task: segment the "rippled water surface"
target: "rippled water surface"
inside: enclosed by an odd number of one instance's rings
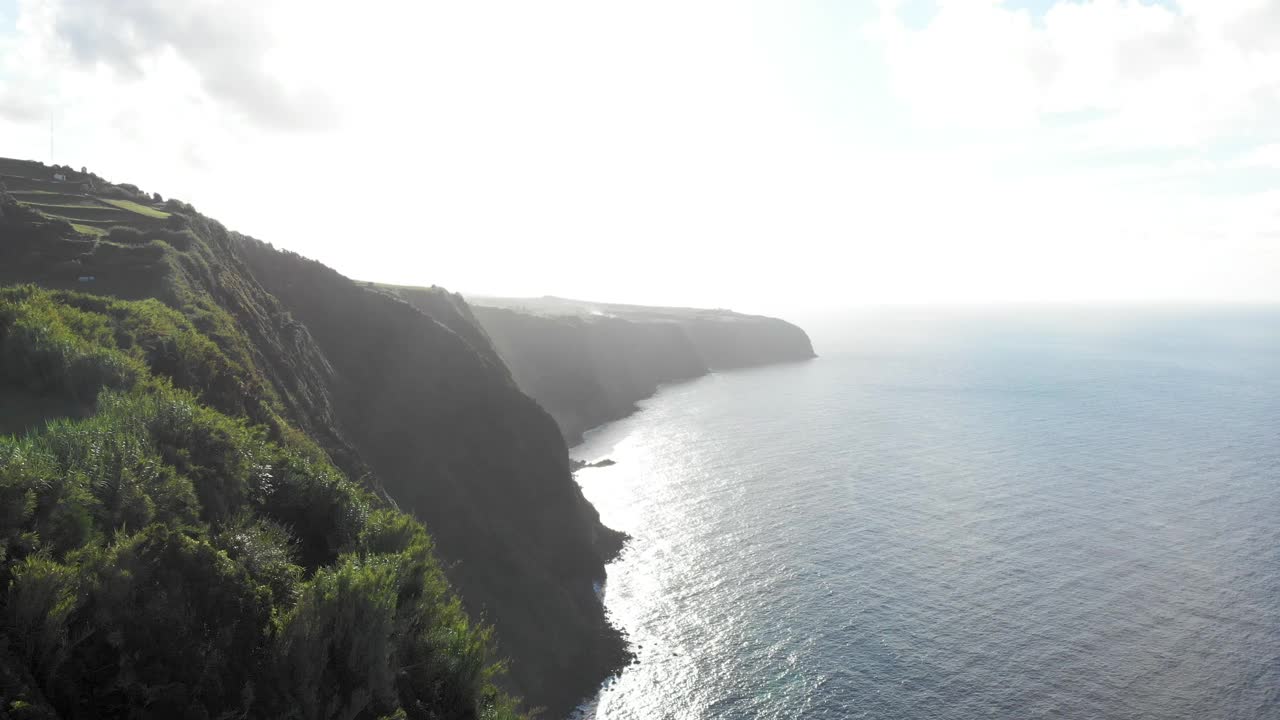
[[[1280,718],[1280,312],[1242,311],[1085,312],[1022,316],[990,312],[941,318],[920,314],[847,318],[813,334],[821,358],[813,362],[720,374],[664,389],[634,416],[593,433],[573,454],[588,460],[610,457],[616,466],[580,471],[579,481],[606,521],[634,538],[610,569],[604,597],[616,623],[629,633],[640,658],[582,711],[587,718]]]

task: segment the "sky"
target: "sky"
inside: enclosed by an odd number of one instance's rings
[[[508,296],[555,295],[616,302],[723,307],[759,312],[901,303],[1280,302],[1280,0],[650,0],[626,3],[588,0],[333,3],[322,0],[0,0],[0,154],[68,165],[185,201],[239,231],[321,260],[353,278]]]

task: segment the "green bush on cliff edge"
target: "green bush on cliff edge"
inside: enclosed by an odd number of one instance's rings
[[[24,286],[0,289],[0,383],[47,400],[50,408],[82,407],[80,415],[52,420],[25,434],[0,437],[0,717],[312,718],[515,718],[512,702],[497,689],[488,631],[469,622],[434,559],[430,538],[418,522],[386,506],[342,475],[302,433],[252,424],[214,409],[235,404],[221,394],[238,391],[236,366],[182,315],[154,301],[130,302]]]

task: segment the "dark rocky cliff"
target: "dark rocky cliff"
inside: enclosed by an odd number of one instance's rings
[[[649,307],[595,303],[555,298],[519,299],[476,298],[471,309],[511,371],[518,385],[548,410],[571,445],[581,441],[584,431],[633,412],[636,402],[653,394],[660,384],[693,378],[714,371],[814,358],[813,346],[803,329],[779,319],[715,310]],[[410,302],[427,307],[420,291],[397,288],[396,292]]]
[[[518,690],[555,713],[566,712],[628,658],[621,636],[607,623],[592,584],[604,580],[604,564],[621,548],[621,535],[604,527],[570,475],[567,452],[551,417],[518,388],[462,299],[439,290],[423,294],[416,307],[393,295],[352,281],[316,262],[246,239],[240,244],[251,272],[313,336],[334,368],[333,399],[346,434],[393,499],[425,521],[449,567],[447,573],[470,610],[494,624]]]
[[[511,369],[518,385],[541,403],[556,420],[569,444],[577,444],[586,430],[633,412],[636,401],[652,395],[661,383],[701,376],[709,369],[680,327],[669,324],[641,324],[611,318],[545,317],[499,308],[475,307],[476,314]]]

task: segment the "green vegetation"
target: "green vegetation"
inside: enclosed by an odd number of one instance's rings
[[[47,209],[53,211],[60,209],[81,210],[87,208],[96,208],[107,209],[90,200],[78,203],[62,201],[55,203],[50,203],[36,202],[29,200],[22,200],[23,204],[38,209]]]
[[[309,439],[274,417],[276,428],[253,424],[215,408],[242,408],[252,372],[200,324],[217,331],[222,319],[205,316],[196,320],[155,300],[130,301],[20,286],[0,289],[0,378],[21,387],[27,403],[43,397],[52,416],[82,407],[87,417],[56,417],[21,436],[0,436],[0,708],[14,717],[513,718],[512,704],[495,687],[489,632],[470,623],[448,587],[423,527],[348,480]]]
[[[67,193],[60,193],[45,191],[30,191],[24,192],[16,191],[11,193],[17,201],[30,205],[55,205],[85,207],[101,207],[100,203],[93,198],[86,195]]]
[[[38,178],[6,176],[6,185],[13,200],[40,213],[44,217],[69,223],[76,232],[97,236],[116,226],[127,226],[149,228],[173,217],[172,213],[157,209],[126,198],[112,197],[101,197],[65,191],[66,184],[55,185]],[[119,188],[108,188],[109,192],[120,193]],[[174,207],[181,207],[182,203],[169,203]]]
[[[99,236],[105,235],[107,231],[99,227],[90,226],[78,223],[72,223],[71,226],[77,232],[88,235]]]
[[[64,192],[69,188],[67,183],[32,177],[13,176],[7,175],[0,179],[10,191],[45,191],[59,193]]]
[[[126,211],[113,208],[81,206],[53,206],[34,204],[27,205],[52,218],[61,219],[71,222],[112,222],[116,224],[126,224],[140,217],[131,215]]]
[[[132,201],[119,199],[103,198],[102,200],[121,209],[126,210],[153,218],[163,219],[169,217],[170,213],[158,210]]]

